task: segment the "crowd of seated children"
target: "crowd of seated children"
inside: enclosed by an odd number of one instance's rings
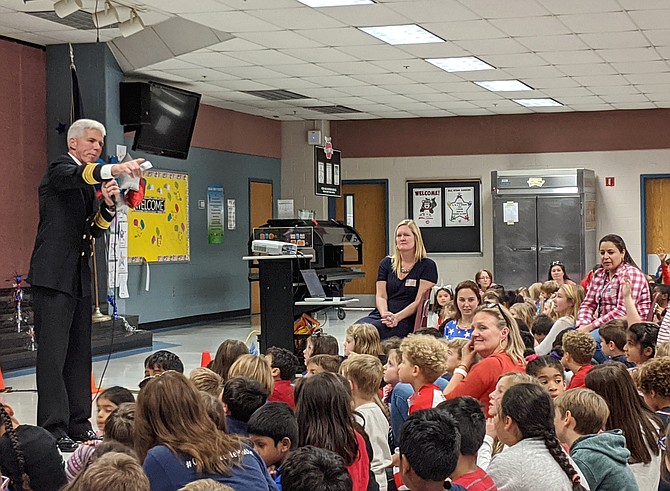
[[[96,399],[97,412],[96,413],[96,422],[100,436],[106,434],[105,430],[107,422],[112,414],[124,403],[134,403],[135,399],[131,392],[127,389],[119,386],[113,386],[101,392]],[[69,458],[65,469],[68,481],[72,481],[81,471],[85,467],[94,451],[96,446],[101,440],[97,439],[92,441],[84,442],[78,446]]]
[[[391,463],[391,453],[388,440],[389,428],[388,409],[383,404],[379,396],[379,389],[383,376],[383,367],[381,361],[375,356],[362,354],[362,355],[353,354],[341,364],[341,374],[350,382],[354,408],[354,415],[358,423],[362,426],[370,440],[373,453],[370,460],[371,469],[379,486],[380,491],[387,491],[387,482],[386,469]]]
[[[189,378],[200,391],[206,392],[217,398],[220,397],[223,389],[224,380],[221,376],[212,370],[204,367],[198,367],[190,371]]]
[[[280,477],[284,463],[298,447],[298,426],[296,418],[292,410],[285,403],[277,402],[269,402],[254,412],[249,421],[248,427],[250,439],[255,450],[263,460],[270,474],[274,478],[278,489],[282,489]]]
[[[459,451],[458,462],[455,470],[451,473],[450,478],[453,483],[463,486],[467,491],[497,491],[496,487],[492,480],[485,470],[477,466],[477,454],[484,441],[486,430],[486,422],[484,414],[477,400],[468,396],[463,396],[439,404],[436,409],[445,411],[454,418],[461,437]]]
[[[266,350],[265,356],[271,367],[271,373],[274,383],[274,388],[268,400],[272,402],[284,402],[289,405],[291,409],[295,409],[294,392],[292,382],[295,376],[299,366],[298,358],[291,352],[284,348],[271,347]]]
[[[296,415],[299,431],[299,446],[311,445],[333,451],[342,458],[351,477],[354,491],[367,491],[370,479],[370,460],[363,429],[359,432],[355,423],[353,412],[353,403],[349,382],[340,375],[324,372],[303,379],[296,387]]]
[[[239,340],[227,339],[222,342],[218,348],[214,358],[208,368],[212,369],[216,373],[225,381],[228,377],[228,372],[232,364],[241,356],[245,354],[249,354],[249,350],[246,344]]]
[[[573,330],[568,332],[563,336],[562,343],[563,355],[561,362],[564,368],[571,371],[573,375],[568,386],[568,390],[585,386],[585,378],[588,373],[594,366],[591,362],[596,350],[596,343],[592,336],[582,331]]]
[[[226,417],[226,424],[229,432],[246,437],[249,435],[248,428],[248,422],[254,412],[266,403],[269,393],[266,388],[256,380],[246,377],[239,376],[230,378],[225,382],[222,396]]]
[[[303,354],[305,365],[309,362],[310,358],[316,355],[325,354],[339,356],[339,345],[337,339],[333,336],[325,334],[319,331],[310,336],[307,340]]]
[[[630,452],[629,464],[640,489],[657,489],[660,479],[661,456],[658,442],[662,434],[663,423],[653,410],[648,407],[638,393],[633,380],[629,372],[622,364],[615,362],[608,362],[596,366],[586,375],[586,387],[600,395],[607,403],[610,414],[605,426],[605,430],[621,429],[626,439],[626,447]]]
[[[536,379],[547,391],[554,400],[565,392],[566,388],[565,375],[563,367],[560,361],[550,355],[540,356],[535,355],[535,357],[530,357],[526,369],[526,373]]]
[[[552,399],[543,387],[535,383],[511,386],[504,394],[500,406],[500,411],[494,420],[497,436],[508,448],[494,456],[487,470],[499,490],[535,490],[540,482],[543,488],[559,491],[581,491],[586,480],[570,457],[566,454],[556,436],[554,425],[554,407]]]
[[[228,372],[228,379],[238,377],[245,377],[258,381],[268,394],[272,394],[274,390],[274,379],[272,375],[272,370],[270,364],[267,359],[263,356],[247,354],[248,355],[241,355],[231,366]]]
[[[599,330],[601,341],[601,350],[610,360],[622,363],[628,368],[636,367],[636,363],[628,360],[625,351],[627,340],[627,335],[628,325],[626,319],[615,319],[604,324]]]
[[[338,355],[333,355],[321,354],[319,355],[315,355],[310,358],[306,365],[306,372],[304,376],[306,377],[323,372],[338,373],[343,359]]]
[[[144,363],[145,371],[145,377],[153,377],[170,370],[182,373],[184,372],[184,367],[180,358],[175,354],[169,351],[163,350],[159,350],[150,355],[146,358]]]
[[[455,420],[445,411],[434,409],[427,409],[413,413],[403,425],[400,436],[399,459],[399,466],[400,476],[407,489],[414,491],[440,491],[446,489],[450,489],[454,491],[464,491],[463,486],[445,481],[455,470],[458,463],[458,455],[460,444],[460,434]]]
[[[308,445],[298,449],[289,456],[282,467],[281,478],[283,491],[351,491],[353,486],[352,479],[348,471],[344,459],[335,452],[322,448]]]
[[[643,395],[645,403],[663,420],[664,430],[670,425],[670,357],[659,357],[650,360],[641,365],[634,374],[634,378],[639,392]]]
[[[631,454],[625,446],[626,441],[621,429],[603,431],[609,417],[609,409],[605,400],[590,389],[578,388],[560,395],[554,402],[556,413],[555,424],[557,436],[562,443],[568,446],[571,457],[585,477],[591,490],[605,490],[638,491],[638,485],[628,463]]]
[[[373,355],[379,357],[383,364],[385,363],[384,352],[381,343],[379,332],[375,326],[371,324],[364,323],[360,324],[354,324],[347,328],[344,343],[344,356],[347,357],[352,353]]]
[[[53,435],[42,427],[20,424],[14,416],[14,412],[10,405],[0,403],[0,470],[2,475],[9,478],[9,489],[13,490],[32,489],[39,489],[47,491],[57,491],[67,483],[63,459]]]
[[[629,325],[626,335],[626,343],[624,350],[627,361],[640,365],[653,358],[656,353],[656,347],[659,328],[656,324],[645,322],[640,322]]]

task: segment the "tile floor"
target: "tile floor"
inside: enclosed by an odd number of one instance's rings
[[[220,343],[226,339],[238,339],[244,341],[254,327],[249,317],[235,319],[211,323],[201,323],[153,331],[153,350],[144,349],[112,354],[101,384],[100,379],[109,357],[103,355],[94,358],[93,368],[96,384],[106,387],[118,385],[134,390],[144,374],[143,362],[150,352],[161,349],[173,351],[181,358],[187,375],[193,368],[200,366],[201,355],[203,351],[209,351],[214,355]],[[5,385],[18,391],[0,394],[0,400],[13,407],[20,423],[36,425],[36,415],[37,395],[34,369],[26,369],[4,374]],[[342,347],[346,328],[356,320],[370,313],[368,309],[347,309],[346,318],[342,321],[338,320],[333,310],[327,314],[320,313],[317,318],[326,332],[338,338]],[[95,417],[92,423],[95,427]]]

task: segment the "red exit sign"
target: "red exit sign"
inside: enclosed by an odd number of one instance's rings
[[[613,177],[605,177],[605,186],[608,187],[614,187],[615,185],[615,178]]]

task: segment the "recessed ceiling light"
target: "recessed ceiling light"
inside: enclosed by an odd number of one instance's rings
[[[564,106],[559,102],[550,98],[532,98],[530,99],[513,99],[513,101],[523,106],[528,107],[555,107]]]
[[[322,7],[344,6],[372,4],[376,3],[372,0],[298,0],[299,2],[311,7],[317,8]]]
[[[426,59],[426,61],[445,71],[450,72],[475,71],[482,70],[492,70],[496,68],[476,57],[468,56],[470,57],[460,57],[444,58]]]
[[[497,81],[475,81],[476,84],[488,90],[497,92],[502,91],[520,91],[533,90],[533,88],[529,86],[518,80],[499,80]]]
[[[409,25],[379,26],[371,27],[359,27],[359,29],[391,45],[417,44],[436,43],[446,42],[442,39],[417,25],[411,24]]]

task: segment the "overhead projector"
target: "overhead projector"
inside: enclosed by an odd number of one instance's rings
[[[270,240],[252,240],[251,252],[269,255],[296,255],[298,251],[298,246],[292,243]]]

